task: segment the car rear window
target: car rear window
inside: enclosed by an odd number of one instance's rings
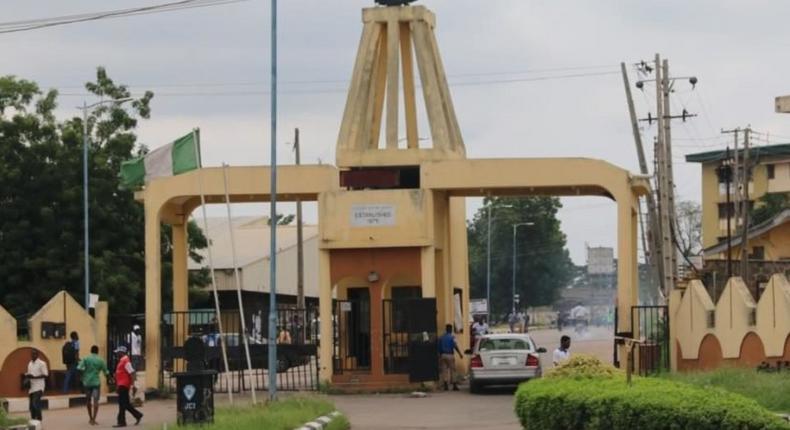
[[[531,345],[528,340],[520,338],[487,338],[481,340],[479,348],[480,351],[505,350],[532,350]]]

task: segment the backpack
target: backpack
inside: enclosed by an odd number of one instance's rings
[[[62,360],[63,364],[68,365],[72,365],[76,363],[76,355],[77,353],[72,342],[68,341],[63,345],[62,352]]]

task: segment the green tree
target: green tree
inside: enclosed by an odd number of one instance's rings
[[[758,201],[759,202],[752,210],[750,214],[750,226],[756,225],[768,220],[790,206],[789,193],[769,193],[761,197]]]
[[[492,206],[491,255],[491,303],[493,313],[502,314],[510,311],[512,298],[513,250],[513,225],[528,222],[533,225],[518,227],[516,239],[517,245],[516,293],[520,295],[520,307],[549,305],[559,297],[559,289],[565,287],[572,281],[575,270],[566,247],[566,238],[560,227],[560,222],[556,216],[561,204],[558,198],[542,197],[497,198],[484,199],[484,205],[468,224],[468,242],[470,257],[470,280],[472,297],[486,297],[486,262],[488,217],[487,204]]]
[[[277,214],[276,217],[276,223],[281,226],[283,225],[287,225],[291,224],[294,220],[296,215],[292,214],[285,215],[281,214]],[[267,222],[267,225],[271,225],[271,221],[270,218]]]
[[[21,316],[35,311],[58,291],[65,289],[79,301],[83,302],[83,242],[82,119],[79,115],[61,122],[56,119],[57,90],[44,92],[33,82],[11,76],[0,77],[0,280],[0,296],[5,307],[15,315]],[[144,291],[144,230],[142,205],[134,201],[133,191],[119,189],[118,174],[121,162],[146,150],[138,145],[134,131],[139,119],[149,119],[152,93],[148,92],[126,104],[111,103],[95,107],[86,119],[90,138],[88,166],[89,175],[91,291],[109,301],[113,314],[142,311]],[[117,100],[132,96],[127,87],[114,83],[103,68],[98,68],[95,81],[85,85],[89,93],[104,100]],[[195,240],[189,248],[201,245]]]

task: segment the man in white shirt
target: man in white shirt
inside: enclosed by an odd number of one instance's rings
[[[142,337],[141,330],[140,326],[135,324],[130,335],[130,344],[131,360],[132,364],[135,369],[140,370],[143,368],[142,363]]]
[[[561,338],[561,344],[559,348],[554,351],[553,356],[553,363],[555,367],[559,365],[570,358],[570,353],[569,349],[571,344],[571,340],[569,336],[563,335]]]
[[[41,398],[45,389],[45,380],[49,377],[47,366],[45,362],[39,358],[39,353],[36,349],[32,349],[31,354],[31,360],[28,365],[26,374],[25,375],[29,382],[29,408],[31,415],[31,419],[41,421],[42,417]]]

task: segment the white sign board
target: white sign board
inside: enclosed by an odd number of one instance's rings
[[[351,225],[354,227],[367,227],[390,226],[395,225],[395,207],[392,205],[382,205],[353,205],[351,209]]]
[[[474,315],[481,314],[488,314],[488,308],[487,299],[470,299],[470,313]]]
[[[340,307],[342,312],[349,312],[352,310],[352,306],[351,302],[341,302],[340,304],[341,306]]]

